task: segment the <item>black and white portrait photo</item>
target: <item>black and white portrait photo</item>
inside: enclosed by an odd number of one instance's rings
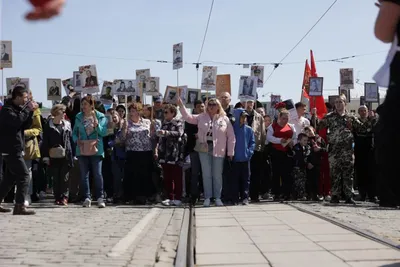
[[[175,70],[179,69],[183,67],[183,43],[173,44],[173,70]]]
[[[165,93],[164,100],[164,102],[171,104],[176,104],[177,102],[178,95],[177,88],[175,87],[167,86]]]
[[[80,72],[78,71],[74,71],[73,74],[73,85],[76,92],[82,92],[82,80],[81,76],[82,76]]]
[[[67,96],[70,94],[70,90],[73,89],[74,89],[73,84],[73,78],[68,78],[70,79],[66,79],[62,81],[62,84],[64,88],[64,90]]]
[[[126,91],[128,94],[135,95],[136,93],[136,80],[125,80],[124,82],[126,86]]]
[[[10,41],[1,41],[0,44],[1,56],[0,67],[3,68],[12,68],[12,42]]]
[[[347,68],[343,69],[340,69],[340,87],[343,89],[354,89],[354,80],[353,69],[351,68]]]
[[[216,83],[217,71],[217,67],[211,66],[205,66],[203,67],[202,78],[201,89],[207,91],[215,91],[216,89]]]
[[[113,83],[113,94],[116,95],[120,96],[123,95],[127,95],[127,83],[126,85],[125,80],[120,79],[118,80],[114,80]]]
[[[197,100],[201,100],[201,90],[199,89],[188,88],[187,90],[186,101],[185,106],[188,108],[194,108],[194,105]]]
[[[104,103],[107,104],[112,103],[113,97],[112,87],[113,89],[113,83],[108,81],[104,81],[103,84],[101,93],[100,100],[104,105]]]
[[[61,79],[49,79],[51,78],[47,79],[47,100],[53,100],[51,101],[61,100],[61,83],[62,85]]]
[[[81,75],[81,82],[83,86],[82,92],[86,93],[87,94],[92,94],[97,93],[101,90],[99,90],[99,86],[96,67],[95,65],[86,65],[88,66],[83,66],[79,68],[79,71]]]
[[[200,90],[196,89],[188,89],[187,92],[187,102],[185,102],[189,105],[194,105],[194,103],[198,100],[200,100]]]
[[[17,86],[21,86],[25,88],[30,89],[29,78],[25,78],[14,77],[10,78],[6,78],[6,84],[8,95],[10,98],[14,88]]]
[[[257,77],[251,76],[240,76],[239,89],[239,94],[238,98],[241,100],[256,100],[257,90]]]
[[[366,102],[377,103],[379,102],[379,88],[377,84],[375,83],[364,83],[364,92],[365,100]]]
[[[257,87],[259,88],[263,88],[264,78],[264,66],[257,66],[253,65],[251,68],[251,76],[257,77]]]
[[[323,96],[323,78],[321,77],[310,77],[309,86],[309,96]]]
[[[159,94],[159,88],[160,78],[158,77],[149,77],[147,81],[147,85],[148,85],[145,91],[144,90],[145,94],[154,96],[158,96]]]
[[[143,92],[146,92],[147,88],[147,81],[150,76],[150,69],[138,69],[140,70],[136,70],[136,77],[137,87],[141,88]]]

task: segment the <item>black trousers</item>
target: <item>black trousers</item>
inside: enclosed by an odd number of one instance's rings
[[[361,196],[365,198],[368,190],[369,178],[369,173],[370,169],[369,165],[371,162],[370,158],[371,156],[372,142],[372,138],[362,137],[357,137],[355,140],[355,184],[358,189]]]
[[[251,159],[250,164],[250,173],[251,171],[250,180],[250,197],[253,201],[259,199],[259,196],[262,191],[262,176],[263,170],[262,172],[263,166],[263,152],[258,151],[254,151],[254,153]]]
[[[261,194],[263,194],[268,193],[271,189],[272,167],[271,169],[271,145],[266,145],[264,151],[263,150],[262,169]]]
[[[153,151],[128,151],[125,166],[125,171],[123,183],[124,197],[125,201],[137,200],[140,198],[146,198],[152,196],[156,191],[152,180],[153,162]]]
[[[400,61],[400,56],[398,52],[391,67],[391,79],[384,103],[379,108],[379,119],[375,129],[375,139],[376,159],[378,166],[379,175],[378,176],[380,205],[385,206],[392,206],[400,204],[400,180],[398,176],[400,169],[400,165],[398,159],[398,153],[400,150],[400,138],[398,130],[400,123],[400,117],[395,115],[398,113],[398,105],[400,98],[400,78],[398,74],[400,69],[399,63]]]
[[[241,200],[248,199],[249,195],[250,177],[250,162],[246,161],[247,162],[232,162],[231,174],[228,181],[228,185],[226,193],[227,200],[237,203],[240,195]]]
[[[17,184],[16,199],[16,204],[23,204],[25,200],[25,196],[27,195],[28,191],[29,176],[29,172],[24,159],[21,154],[20,156],[11,155],[3,156],[4,161],[7,165],[7,172],[5,176],[0,183],[0,201],[1,203],[10,190]]]
[[[111,197],[114,195],[113,182],[112,165],[111,156],[107,154],[107,152],[106,151],[102,164],[102,173],[103,177],[104,191],[106,192],[107,198]]]
[[[315,198],[318,194],[318,181],[320,176],[320,172],[321,170],[320,165],[315,165],[310,171],[308,168],[307,173],[307,185],[306,183],[307,193],[308,197]]]
[[[293,184],[293,180],[291,174],[293,166],[291,159],[287,155],[287,153],[273,148],[271,151],[271,155],[272,173],[273,173],[272,180],[272,192],[276,197],[282,194],[287,197],[290,196]]]
[[[61,200],[64,198],[69,198],[69,174],[70,168],[66,159],[51,159],[49,169],[50,173],[51,172],[53,179],[53,189],[55,200]]]

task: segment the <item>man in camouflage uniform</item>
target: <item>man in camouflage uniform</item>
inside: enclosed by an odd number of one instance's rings
[[[355,147],[354,151],[355,155],[355,165],[356,173],[355,178],[355,183],[358,187],[361,202],[366,200],[366,195],[368,194],[369,201],[376,202],[376,182],[374,173],[375,171],[375,162],[373,152],[373,129],[377,121],[376,115],[365,106],[361,106],[358,110],[359,115],[359,119],[364,125],[354,131],[355,143]]]
[[[346,203],[351,204],[356,204],[352,197],[353,193],[352,191],[353,187],[354,165],[353,144],[354,140],[353,131],[360,131],[365,125],[357,118],[346,111],[346,97],[342,95],[335,100],[335,111],[329,113],[318,123],[318,129],[327,128],[328,148],[329,155],[330,173],[332,181],[331,195],[332,193],[331,203],[338,203],[343,190],[346,197]]]

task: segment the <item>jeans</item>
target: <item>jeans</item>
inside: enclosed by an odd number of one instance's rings
[[[250,167],[250,161],[244,162],[231,162],[232,166],[230,175],[225,192],[227,192],[227,199],[235,203],[239,202],[239,194],[242,201],[243,200],[248,199],[249,195],[250,179],[251,174]]]
[[[27,195],[28,191],[29,173],[28,169],[22,156],[14,156],[8,155],[3,157],[7,166],[7,173],[4,177],[0,184],[0,201],[1,203],[11,189],[14,188],[15,182],[17,185],[16,200],[16,204],[23,204]]]
[[[113,197],[116,198],[121,198],[122,196],[122,183],[124,175],[124,170],[125,160],[119,160],[117,159],[112,161],[112,165],[113,183]]]
[[[221,199],[222,183],[222,178],[224,161],[224,157],[214,157],[208,153],[199,152],[199,156],[201,164],[203,178],[204,196],[205,200],[213,197],[217,199]]]
[[[89,165],[91,168],[95,184],[95,193],[97,198],[104,198],[103,184],[102,167],[102,156],[80,156],[78,158],[80,169],[81,179],[82,191],[84,198],[91,198],[89,182]]]

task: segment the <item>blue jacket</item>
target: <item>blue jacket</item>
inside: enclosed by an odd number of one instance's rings
[[[88,136],[87,135],[84,126],[82,122],[83,118],[83,112],[81,112],[76,115],[75,122],[73,130],[73,139],[74,143],[77,143],[78,139],[85,140],[92,140],[96,139],[96,134],[97,136],[97,141],[98,139],[97,147],[98,151],[96,155],[97,156],[102,156],[104,157],[103,137],[107,135],[107,119],[103,113],[96,111],[95,111],[98,122],[98,126],[93,133]],[[76,146],[76,156],[80,156],[80,150],[79,146]]]
[[[108,143],[109,147],[113,147],[112,158],[113,161],[118,160],[124,160],[126,159],[126,155],[125,146],[121,144],[116,144],[116,138],[120,138],[122,135],[122,130],[121,129],[115,130],[115,134],[111,135]]]
[[[233,112],[235,119],[234,125],[233,125],[236,141],[234,159],[235,162],[244,162],[249,161],[254,153],[255,145],[255,140],[254,133],[251,127],[246,124],[240,126],[240,116],[244,109],[235,109]]]

